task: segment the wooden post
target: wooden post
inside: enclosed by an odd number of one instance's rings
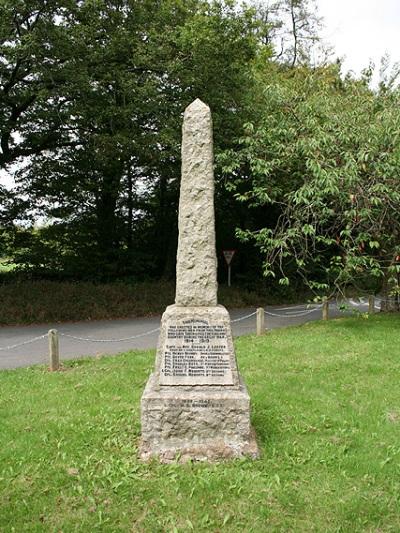
[[[55,371],[59,370],[60,365],[59,352],[59,339],[57,330],[53,329],[48,331],[49,352],[49,356],[50,370]]]
[[[370,314],[374,314],[375,310],[375,299],[374,295],[370,295],[368,301],[368,313]]]
[[[325,298],[322,305],[322,320],[328,320],[329,318],[329,302],[327,298]]]
[[[265,331],[265,316],[264,309],[262,308],[257,308],[257,312],[256,316],[257,320],[257,328],[256,326],[257,336],[259,336],[264,335]]]

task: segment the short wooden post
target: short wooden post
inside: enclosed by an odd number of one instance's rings
[[[265,331],[265,316],[264,309],[262,308],[257,308],[257,312],[256,316],[257,320],[257,328],[256,326],[257,336],[259,336],[264,335]]]
[[[328,320],[329,318],[329,302],[327,298],[325,298],[322,305],[322,320]]]
[[[375,299],[374,295],[370,295],[368,301],[368,312],[369,314],[373,314],[375,311]]]
[[[57,330],[53,329],[48,331],[49,352],[49,356],[50,370],[55,371],[59,370],[60,365],[59,350],[59,338]]]

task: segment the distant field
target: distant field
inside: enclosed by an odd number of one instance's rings
[[[0,325],[26,324],[54,322],[120,318],[146,316],[162,313],[166,306],[174,302],[175,290],[174,284],[169,282],[146,282],[134,284],[122,283],[97,284],[88,282],[22,281],[14,283],[0,284]],[[249,291],[236,287],[221,286],[219,290],[219,302],[230,308],[263,305],[277,302],[266,296],[265,289],[259,292]]]
[[[154,361],[154,352],[129,352],[119,356],[67,362],[63,372],[50,373],[43,367],[0,372],[0,532],[82,532],[224,532],[228,533],[311,532],[400,532],[400,315],[380,315],[375,317],[342,319],[273,331],[264,337],[242,337],[235,341],[239,363],[252,399],[252,420],[262,452],[260,461],[241,460],[220,464],[142,464],[137,459],[137,447],[140,434],[139,401]]]

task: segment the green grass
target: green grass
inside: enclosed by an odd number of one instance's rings
[[[243,337],[236,341],[237,356],[252,399],[252,418],[263,456],[258,461],[242,460],[219,464],[141,464],[136,457],[139,434],[139,400],[154,363],[154,352],[131,352],[118,356],[67,363],[64,372],[50,373],[41,367],[1,372],[0,380],[0,532],[80,531],[187,532],[400,532],[400,315],[381,315],[366,319],[360,317],[312,323],[300,327],[276,330],[264,337]]]
[[[124,283],[108,283],[98,284],[85,282],[32,281],[22,280],[18,282],[0,284],[0,325],[32,324],[37,323],[108,319],[147,316],[162,313],[166,306],[174,302],[175,296],[175,285],[170,282],[155,281],[132,284]],[[263,305],[267,304],[267,298],[264,290],[253,292],[236,287],[221,286],[219,292],[219,302],[230,308]],[[268,303],[272,303],[270,298]]]

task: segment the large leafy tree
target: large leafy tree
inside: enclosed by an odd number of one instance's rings
[[[300,274],[308,285],[320,295],[329,295],[350,286],[360,289],[389,290],[398,294],[400,266],[400,178],[400,117],[398,112],[400,90],[383,84],[377,92],[368,88],[368,75],[362,80],[341,79],[337,65],[314,70],[305,67],[296,71],[279,68],[264,81],[264,118],[257,125],[248,123],[239,154],[230,153],[226,165],[236,197],[250,206],[264,207],[267,215],[257,228],[240,228],[239,233],[244,240],[253,240],[264,254],[264,271],[267,276],[277,277],[284,286]]]
[[[3,0],[0,5],[0,169],[8,169],[23,164],[31,157],[49,150],[55,151],[62,148],[77,146],[80,142],[76,135],[74,124],[69,121],[72,96],[69,89],[74,70],[70,68],[73,55],[64,26],[60,23],[66,11],[73,3],[68,0]],[[19,199],[13,192],[7,191],[0,186],[0,234],[7,237],[3,242],[9,239],[13,221],[21,214],[21,207],[29,205],[26,198]]]
[[[26,116],[26,124],[32,131],[31,143],[40,148],[24,153],[32,156],[30,163],[18,173],[19,194],[32,198],[31,210],[50,218],[53,223],[41,232],[40,255],[46,255],[46,242],[50,258],[40,261],[60,270],[68,263],[70,270],[92,272],[101,268],[103,274],[124,273],[124,264],[141,262],[144,235],[148,256],[156,267],[153,271],[161,274],[168,258],[173,256],[179,162],[180,126],[183,109],[195,97],[203,98],[214,110],[216,146],[225,148],[231,146],[244,117],[248,87],[252,83],[251,64],[257,48],[257,25],[252,12],[238,12],[233,3],[171,0],[87,0],[68,4],[51,19],[53,26],[46,36],[56,34],[54,53],[61,55],[56,64],[62,73],[52,93],[44,92],[41,110],[44,123],[36,115]],[[29,263],[31,245],[21,247],[20,262]],[[43,142],[54,129],[58,138],[53,145]],[[27,142],[20,122],[17,130],[22,136],[22,144]],[[60,122],[49,124],[52,113]],[[36,132],[37,124],[47,133]],[[58,109],[58,97],[63,105]],[[143,268],[149,271],[149,261]]]
[[[0,168],[5,168],[23,158],[41,153],[46,150],[69,146],[74,146],[78,143],[75,135],[74,124],[69,121],[71,97],[68,87],[74,75],[72,60],[74,52],[62,21],[68,9],[73,3],[68,0],[2,0],[0,8]]]
[[[318,8],[316,0],[271,0],[267,1],[253,0],[256,11],[256,15],[263,23],[263,32],[260,36],[264,43],[272,46],[274,60],[292,67],[303,64],[319,64],[330,55],[330,47],[321,39],[320,35],[324,20],[318,14]]]

